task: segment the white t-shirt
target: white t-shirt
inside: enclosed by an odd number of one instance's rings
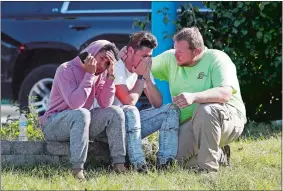
[[[120,60],[119,59],[115,65],[115,69],[114,74],[115,78],[114,83],[116,85],[123,85],[123,84],[127,86],[130,91],[134,86],[137,80],[138,76],[136,73],[133,73],[129,72],[124,63],[121,59]],[[115,95],[115,99],[113,105],[119,105],[119,106],[123,105],[118,99]],[[153,84],[155,84],[154,78],[152,74],[153,73],[150,73],[150,77]],[[143,87],[146,88],[146,85]]]

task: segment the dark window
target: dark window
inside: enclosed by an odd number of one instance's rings
[[[139,1],[141,2],[127,2],[111,1],[107,1],[101,2],[103,1],[89,2],[85,2],[71,1],[68,7],[67,11],[78,10],[94,10],[92,11],[99,10],[120,10],[138,9],[150,9],[151,7],[151,2],[149,1],[145,2]]]
[[[85,2],[71,1],[68,7],[68,11],[75,10],[112,10],[131,9],[151,9],[151,1],[145,1],[135,2],[129,1],[129,2],[109,1],[105,2],[107,1],[101,2],[103,1],[89,2]],[[206,9],[202,2],[196,1],[176,1],[176,8],[180,8],[181,5],[184,5],[190,3],[194,6],[198,6],[201,9]]]
[[[22,15],[26,16],[35,15],[41,15],[50,14],[58,12],[59,13],[61,9],[63,2],[58,1],[40,2],[34,2],[28,1],[30,2],[16,1],[10,2],[1,2],[1,10],[2,16],[18,16]]]

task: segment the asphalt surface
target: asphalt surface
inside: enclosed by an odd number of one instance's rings
[[[7,117],[10,115],[9,119],[10,118],[15,119],[20,117],[20,113],[18,109],[19,109],[18,107],[10,105],[5,104],[1,104],[1,123],[5,123],[7,121]]]

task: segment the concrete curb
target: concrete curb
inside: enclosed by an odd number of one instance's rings
[[[69,162],[69,142],[60,142],[38,141],[28,141],[24,142],[14,141],[7,141],[1,140],[1,164],[4,165],[8,164],[17,165],[24,165],[47,164],[66,164],[70,165]],[[107,144],[98,142],[90,142],[89,146],[88,157],[104,163],[109,163],[110,159],[109,149]]]

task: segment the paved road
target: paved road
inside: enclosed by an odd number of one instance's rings
[[[10,114],[10,118],[18,118],[20,117],[20,113],[18,109],[18,107],[10,105],[5,104],[1,104],[1,123],[5,123],[7,119],[7,118]]]

